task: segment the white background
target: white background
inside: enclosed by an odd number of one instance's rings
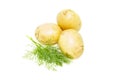
[[[110,80],[120,80],[120,4],[119,0],[0,0],[0,80]],[[77,13],[78,13],[81,18],[82,22],[82,27],[80,31],[81,36],[82,35],[84,42],[85,46],[85,50],[82,56],[78,59],[73,61],[70,65],[66,65],[61,68],[58,68],[58,71],[55,72],[46,70],[43,66],[39,66],[35,63],[31,61],[21,58],[24,54],[27,47],[26,45],[31,42],[26,38],[26,35],[33,36],[34,38],[34,31],[37,26],[43,23],[50,22],[56,23],[56,16],[59,11],[68,8],[69,8],[73,10]]]

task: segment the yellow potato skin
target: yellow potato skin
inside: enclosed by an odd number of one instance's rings
[[[77,13],[76,13],[73,11],[69,9],[67,9],[60,11],[57,15],[57,22],[60,27],[64,30],[69,29],[74,29],[78,31],[81,29],[81,23],[82,25],[80,18]]]
[[[81,36],[77,31],[72,29],[67,29],[69,30],[64,30],[61,34],[59,39],[58,44],[61,50],[66,56],[74,59],[77,58],[81,56],[84,50],[84,46],[83,41]]]
[[[38,41],[44,44],[53,44],[57,43],[62,30],[61,29],[57,24],[51,23],[46,23],[44,24],[43,24],[37,27],[35,31],[35,36]]]

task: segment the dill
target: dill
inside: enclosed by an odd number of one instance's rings
[[[34,48],[30,51],[27,51],[27,54],[25,56],[30,59],[35,59],[39,65],[45,64],[44,65],[50,70],[51,69],[52,70],[56,70],[56,67],[59,66],[63,66],[64,63],[68,64],[72,61],[64,55],[59,48],[60,47],[58,47],[51,45],[45,45],[41,44],[38,42],[37,42],[30,37],[28,37],[32,42],[34,44]]]

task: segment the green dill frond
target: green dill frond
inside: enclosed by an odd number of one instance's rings
[[[37,42],[30,37],[28,37],[32,42],[35,46],[36,47],[32,49],[34,50],[28,51],[28,54],[25,55],[29,58],[36,59],[37,63],[40,65],[44,64],[49,70],[56,70],[56,67],[59,66],[63,66],[64,63],[68,64],[72,61],[64,55],[58,47],[50,45],[45,45],[41,44],[38,42]]]

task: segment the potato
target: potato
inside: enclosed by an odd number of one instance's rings
[[[59,39],[58,44],[61,50],[67,57],[75,59],[76,58],[80,57],[82,55],[84,48],[84,46],[83,41],[81,36],[77,31],[72,29],[67,29],[69,30],[64,30],[61,34]]]
[[[62,30],[61,29],[57,24],[51,23],[46,23],[44,24],[43,24],[37,27],[35,31],[35,36],[38,41],[44,44],[53,44],[57,43]]]
[[[81,26],[81,22],[80,18],[77,13],[76,13],[73,11],[69,9],[67,9],[60,11],[57,15],[57,22],[60,27],[64,30],[69,29],[74,29],[78,31],[80,30]]]

